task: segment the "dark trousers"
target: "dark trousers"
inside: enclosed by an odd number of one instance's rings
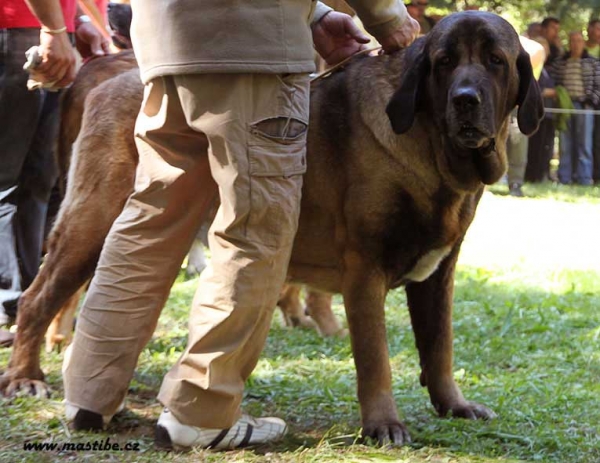
[[[38,90],[28,91],[26,85],[28,75],[22,68],[25,61],[25,51],[32,46],[39,44],[39,29],[0,29],[0,323],[8,317],[15,317],[18,297],[29,285],[37,273],[40,263],[48,200],[57,175],[53,152],[58,128],[58,93]]]
[[[538,130],[529,140],[527,167],[525,173],[525,181],[530,182],[543,182],[549,178],[550,168],[550,162],[552,158],[554,149],[555,129],[553,119],[545,118],[542,121]]]
[[[600,182],[600,115],[596,115],[594,118],[593,148],[593,179],[596,183]]]

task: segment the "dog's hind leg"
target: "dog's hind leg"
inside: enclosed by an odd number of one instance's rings
[[[40,350],[46,330],[54,317],[63,305],[92,274],[101,248],[104,236],[98,237],[94,246],[89,242],[94,239],[81,230],[81,235],[74,230],[80,228],[70,224],[64,235],[58,232],[65,224],[59,222],[54,231],[54,239],[44,265],[32,284],[21,297],[17,314],[17,332],[8,368],[0,379],[0,390],[6,395],[12,395],[19,390],[42,396],[47,394],[48,390],[43,382],[44,376],[40,366]]]
[[[48,326],[60,309],[92,275],[106,235],[114,218],[104,219],[104,223],[99,223],[99,216],[104,216],[92,206],[86,209],[76,204],[66,204],[66,210],[62,210],[58,221],[51,234],[49,252],[39,273],[32,284],[21,297],[17,314],[17,332],[8,368],[0,379],[0,390],[6,395],[11,395],[22,389],[35,395],[46,395],[48,391],[43,381],[44,376],[40,366],[40,349]]]
[[[45,335],[46,352],[50,353],[54,350],[60,351],[71,343],[73,335],[73,331],[76,311],[80,300],[85,290],[83,285],[76,293],[72,295],[62,307],[59,312],[52,321]]]
[[[66,196],[49,239],[48,254],[43,265],[33,283],[21,296],[17,317],[17,333],[8,367],[0,379],[0,392],[10,396],[21,389],[36,395],[46,395],[48,391],[40,365],[40,349],[48,326],[65,302],[91,277],[97,263],[105,238],[133,188],[137,158],[133,137],[133,125],[135,117],[130,118],[130,124],[122,124],[116,117],[114,124],[106,122],[99,126],[92,121],[99,119],[102,100],[98,100],[91,108],[87,125],[85,119],[75,151],[74,161],[71,166]],[[100,93],[99,98],[107,99]]]
[[[283,317],[286,326],[291,327],[305,327],[314,328],[315,324],[313,320],[306,316],[304,308],[300,301],[301,285],[291,284],[285,284],[281,292],[277,305],[281,310]]]
[[[323,336],[338,336],[342,337],[348,335],[348,330],[344,329],[332,310],[332,294],[321,292],[313,289],[307,288],[306,303],[305,313],[313,319],[317,326],[319,333]]]

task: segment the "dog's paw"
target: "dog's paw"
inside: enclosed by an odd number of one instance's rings
[[[362,435],[365,440],[372,440],[381,446],[400,446],[412,442],[408,430],[404,424],[400,422],[394,422],[392,423],[384,423],[365,425],[363,428]]]
[[[0,377],[0,393],[6,397],[14,397],[20,395],[29,395],[41,398],[49,398],[51,394],[51,388],[42,380],[26,378],[16,378],[6,373]]]
[[[478,419],[489,420],[497,417],[496,413],[487,407],[478,403],[465,401],[465,402],[447,408],[438,406],[436,408],[441,417],[449,416],[474,420]]]

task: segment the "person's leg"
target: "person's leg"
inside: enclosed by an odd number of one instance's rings
[[[17,248],[20,261],[22,291],[26,290],[34,279],[38,272],[42,255],[42,248],[44,239],[47,213],[50,195],[57,178],[57,169],[54,154],[54,150],[59,124],[59,92],[46,92],[43,105],[34,138],[24,163],[18,189],[16,226]]]
[[[543,143],[542,150],[543,148],[542,168],[543,176],[542,180],[547,180],[549,179],[554,180],[556,179],[551,177],[550,163],[554,156],[555,138],[555,130],[554,119],[547,118],[542,121],[541,127],[543,131]]]
[[[16,303],[23,288],[19,266],[19,257],[17,251],[17,215],[20,178],[25,160],[30,150],[43,105],[45,92],[38,90],[29,92],[26,87],[27,73],[22,69],[25,58],[25,50],[39,43],[39,32],[35,29],[0,29],[0,148],[0,243],[0,324],[6,323],[9,317],[14,318],[16,314]]]
[[[600,182],[600,115],[594,115],[593,141],[593,179],[596,183]]]
[[[543,158],[545,154],[543,148],[544,135],[543,130],[543,124],[540,124],[538,131],[532,136],[529,139],[527,154],[527,158],[524,181],[535,183],[540,182],[544,179],[543,166]]]
[[[521,189],[524,179],[527,162],[528,138],[519,131],[516,117],[511,117],[511,123],[509,127],[509,134],[507,142],[508,171],[507,176],[510,194],[514,196],[523,196]]]
[[[578,117],[576,132],[576,154],[575,158],[576,162],[577,183],[584,185],[589,185],[593,184],[593,155],[592,151],[593,147],[593,115],[589,114],[585,114]]]
[[[309,80],[307,75],[290,75],[283,79],[275,75],[231,75],[227,76],[198,76],[177,78],[185,110],[191,126],[207,134],[211,145],[210,159],[213,175],[219,186],[221,205],[211,229],[209,240],[212,255],[209,265],[203,274],[193,304],[188,345],[182,356],[165,378],[158,398],[182,424],[199,427],[217,429],[230,428],[239,417],[244,383],[254,368],[263,349],[276,303],[285,278],[299,214],[302,177],[305,167],[305,146],[308,111]],[[159,421],[159,429],[166,421],[162,415]],[[198,446],[208,442],[196,442]]]
[[[575,123],[574,119],[577,115],[573,114],[568,120],[566,130],[560,132],[560,155],[558,171],[558,179],[560,183],[566,184],[570,184],[573,179],[572,172],[573,174],[573,161],[572,163],[574,149],[573,130]]]
[[[206,211],[216,196],[216,187],[211,177],[207,154],[208,142],[205,136],[189,128],[184,117],[172,78],[157,78],[146,86],[144,102],[137,121],[136,129],[139,158],[134,191],[107,236],[95,274],[79,316],[70,357],[65,359],[64,372],[65,395],[68,406],[92,412],[96,415],[111,416],[117,411],[126,394],[139,354],[151,336],[172,284]],[[96,421],[78,423],[75,415],[75,425],[81,428],[103,426]]]

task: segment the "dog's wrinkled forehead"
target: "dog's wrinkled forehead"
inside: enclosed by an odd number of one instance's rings
[[[474,52],[481,51],[490,51],[497,48],[501,48],[505,54],[516,58],[519,52],[520,44],[518,36],[512,25],[499,16],[491,13],[474,11],[448,16],[440,21],[430,33],[429,42],[430,54],[442,50],[449,52],[460,52],[464,56]]]

